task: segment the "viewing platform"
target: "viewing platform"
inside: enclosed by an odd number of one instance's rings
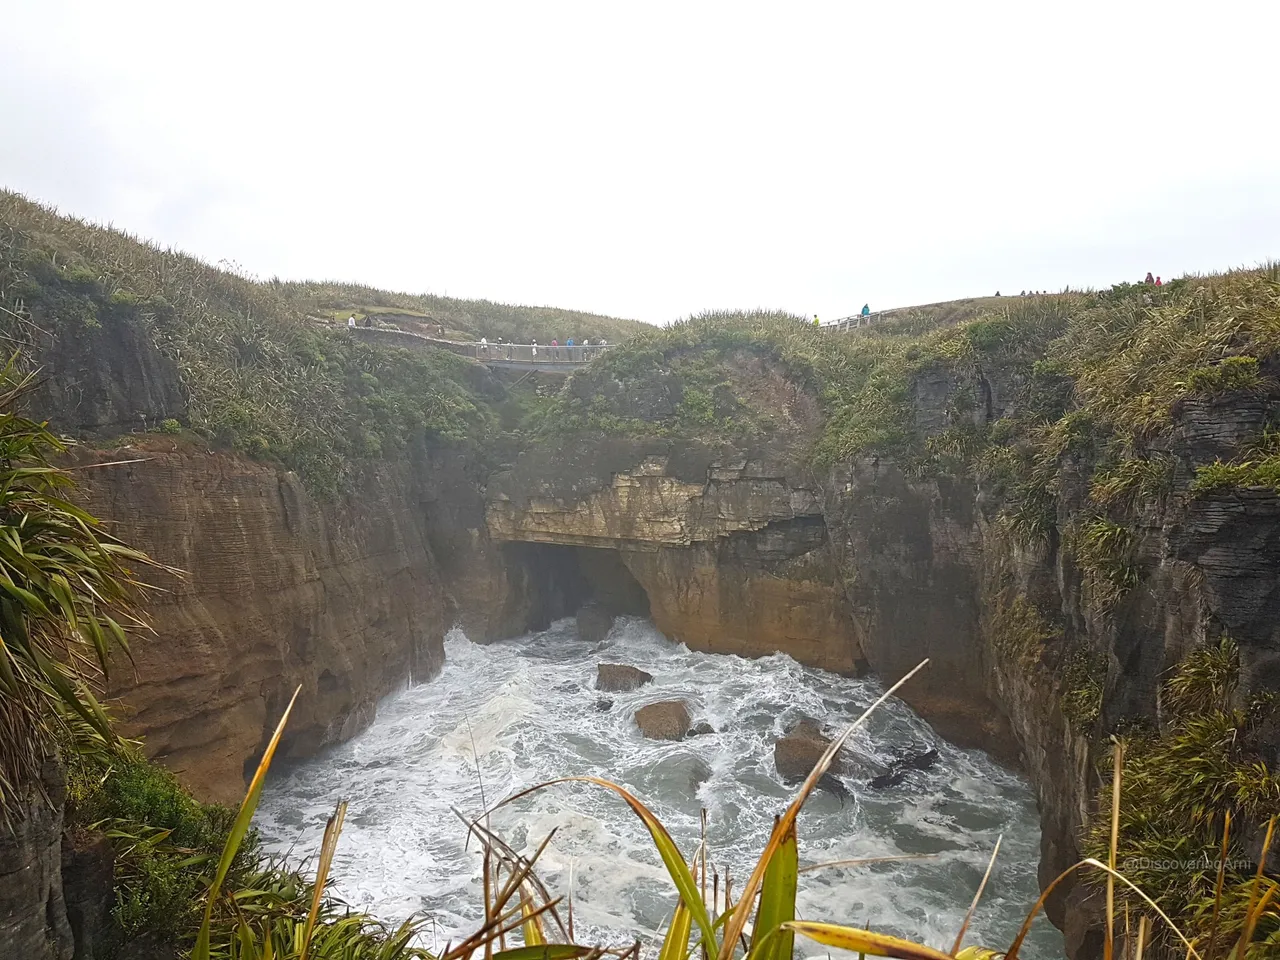
[[[431,337],[408,331],[377,327],[336,327],[365,342],[411,349],[442,349],[470,358],[491,368],[567,375],[610,349],[610,345],[591,345],[559,346],[522,344],[463,342]]]

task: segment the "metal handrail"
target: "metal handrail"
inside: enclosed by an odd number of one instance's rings
[[[493,343],[483,344],[476,342],[468,345],[474,350],[475,359],[483,361],[505,361],[529,363],[564,364],[579,364],[588,362],[611,348],[612,345],[558,345]]]
[[[841,331],[860,328],[869,325],[880,316],[880,312],[873,312],[866,315],[860,313],[830,321],[819,323],[820,329]]]

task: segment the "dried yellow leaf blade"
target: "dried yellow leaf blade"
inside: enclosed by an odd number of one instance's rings
[[[879,934],[867,930],[825,923],[802,921],[792,921],[781,925],[781,929],[787,929],[824,945],[878,957],[898,958],[898,960],[954,960],[950,955],[927,946],[884,934]]]
[[[523,934],[526,946],[541,946],[547,943],[540,916],[535,914],[532,899],[522,885],[520,889],[521,912],[524,919],[523,925]]]

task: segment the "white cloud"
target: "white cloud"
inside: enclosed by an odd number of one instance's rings
[[[348,3],[98,4],[42,0],[9,12],[8,56],[0,64],[0,112],[9,128],[0,146],[0,182],[78,213],[268,276],[348,278],[390,287],[598,310],[660,322],[707,307],[766,305],[822,315],[995,291],[1104,284],[1153,271],[1167,276],[1280,257],[1280,126],[1270,120],[1271,44],[1280,26],[1280,3],[1086,3],[568,4]]]

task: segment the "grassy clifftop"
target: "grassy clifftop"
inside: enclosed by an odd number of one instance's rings
[[[1108,291],[982,301],[969,311],[910,309],[855,334],[818,331],[796,316],[760,313],[710,313],[635,337],[568,383],[546,428],[553,433],[593,430],[659,434],[719,433],[740,439],[788,428],[788,410],[811,397],[820,423],[806,454],[818,466],[862,455],[891,455],[913,470],[977,470],[992,478],[1014,474],[1012,456],[1027,470],[1088,439],[1101,470],[1139,475],[1139,467],[1118,467],[1122,461],[1147,457],[1169,436],[1179,401],[1243,392],[1266,393],[1276,390],[1270,374],[1280,352],[1280,266],[1179,280],[1160,288],[1124,285]],[[789,396],[760,389],[759,364],[784,377],[794,388]],[[941,415],[925,415],[927,385],[933,380],[946,397]],[[1269,477],[1270,453],[1247,469]],[[1220,469],[1206,476],[1205,483],[1229,481]]]
[[[100,341],[104,350],[125,340],[156,350],[176,371],[184,398],[182,409],[164,413],[169,429],[189,428],[218,443],[296,469],[318,493],[341,490],[359,459],[395,456],[414,437],[464,444],[511,426],[506,391],[476,365],[445,352],[413,353],[367,346],[308,318],[358,312],[406,312],[462,335],[524,337],[604,335],[617,343],[644,324],[576,312],[391,293],[362,287],[311,283],[258,282],[116,231],[66,217],[11,192],[0,192],[0,331],[9,347],[44,360],[50,351]],[[93,364],[96,347],[82,352]],[[141,429],[161,426],[143,421]]]

